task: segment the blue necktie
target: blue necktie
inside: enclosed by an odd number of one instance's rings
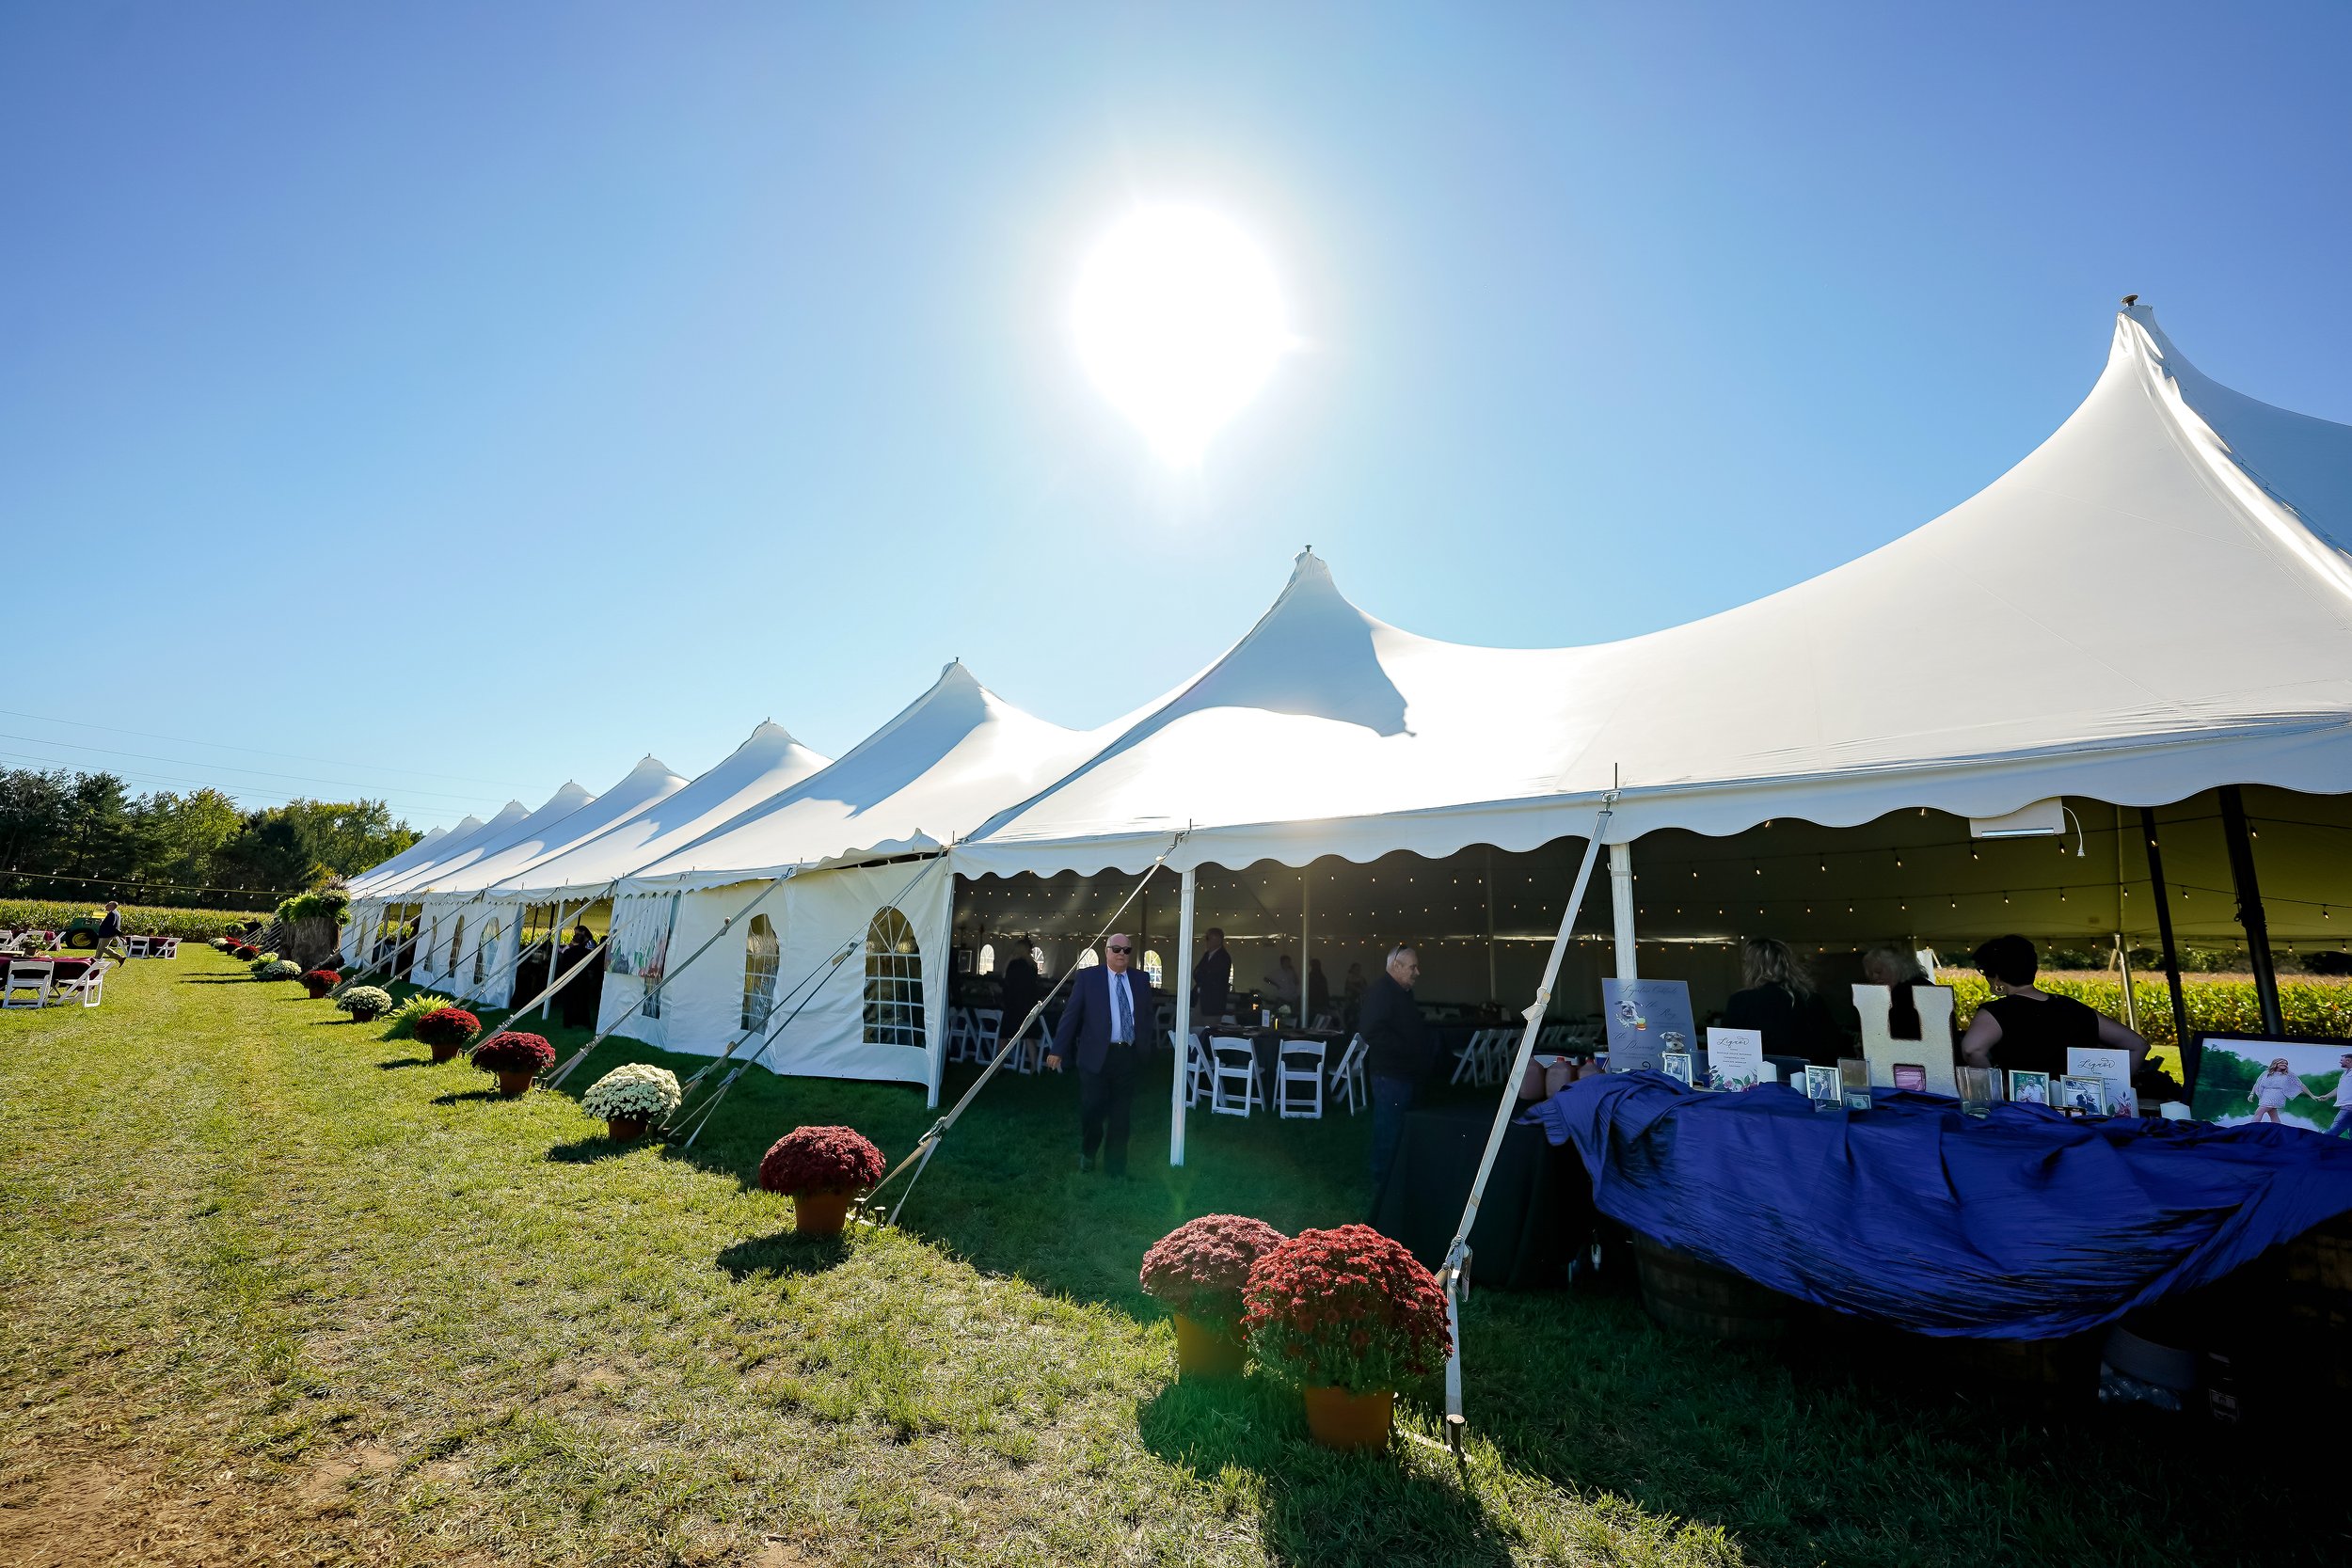
[[[1132,1041],[1132,1000],[1123,974],[1115,974],[1109,976],[1113,990],[1113,1043],[1128,1043]]]

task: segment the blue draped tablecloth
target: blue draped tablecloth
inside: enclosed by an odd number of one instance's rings
[[[1638,1232],[1800,1299],[1935,1336],[2041,1339],[2093,1329],[2169,1294],[2204,1285],[2352,1207],[2352,1143],[2279,1125],[2232,1127],[2134,1118],[2076,1122],[2049,1108],[2003,1104],[1974,1119],[1948,1098],[1883,1091],[1870,1112],[1820,1111],[1793,1089],[1771,1085],[1739,1094],[1695,1092],[1655,1073],[1638,1072],[1581,1080],[1531,1111],[1554,1143],[1573,1143],[1590,1175],[1597,1210]]]

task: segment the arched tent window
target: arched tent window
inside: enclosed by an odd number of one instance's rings
[[[865,1035],[866,1042],[923,1048],[925,1040],[920,952],[912,927],[898,910],[885,907],[872,920],[866,943]]]
[[[1083,970],[1097,966],[1100,962],[1100,955],[1090,947],[1081,951],[1073,968]]]
[[[453,979],[458,972],[465,924],[464,916],[460,913],[455,920],[444,973]]]
[[[1164,970],[1161,955],[1155,950],[1147,949],[1142,956],[1142,968],[1153,989],[1162,989]]]
[[[1029,950],[1030,958],[1036,966],[1041,978],[1050,977],[1045,952],[1041,945],[1033,945]]]
[[[781,956],[780,942],[767,914],[755,915],[746,935],[746,951],[740,1026],[745,1031],[765,1028],[772,1008]]]
[[[479,986],[485,980],[485,964],[497,943],[501,933],[500,923],[493,921],[484,927],[482,938],[474,950],[471,983]]]
[[[977,973],[980,974],[989,974],[994,973],[995,963],[995,950],[992,943],[983,943],[978,952],[977,962]]]

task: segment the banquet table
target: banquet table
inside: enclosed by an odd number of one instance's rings
[[[1516,1120],[1507,1129],[1470,1236],[1472,1287],[1534,1290],[1561,1283],[1567,1264],[1585,1245],[1592,1217],[1581,1171],[1568,1151],[1551,1147],[1539,1126]],[[1441,1265],[1459,1220],[1492,1126],[1495,1105],[1486,1101],[1445,1101],[1407,1111],[1391,1169],[1375,1204],[1374,1227],[1403,1243],[1432,1270]]]
[[[1534,1108],[1549,1139],[1571,1148],[1589,1176],[1597,1212],[1643,1235],[1799,1299],[1931,1336],[2043,1340],[2090,1331],[2169,1296],[2217,1282],[2245,1263],[2352,1209],[2352,1144],[2305,1130],[2253,1124],[2233,1127],[2132,1117],[2083,1120],[2047,1107],[2004,1103],[1971,1117],[1949,1097],[1878,1089],[1868,1111],[1818,1110],[1799,1092],[1769,1084],[1739,1094],[1698,1092],[1653,1072],[1582,1079]]]
[[[93,961],[88,956],[70,956],[45,952],[32,955],[12,955],[0,961],[0,969],[11,964],[40,963],[52,965],[54,982],[62,983],[81,978]]]

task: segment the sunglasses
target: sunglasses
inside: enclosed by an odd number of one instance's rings
[[[1133,950],[1129,947],[1122,945],[1112,945],[1106,951],[1116,954],[1128,954]]]

